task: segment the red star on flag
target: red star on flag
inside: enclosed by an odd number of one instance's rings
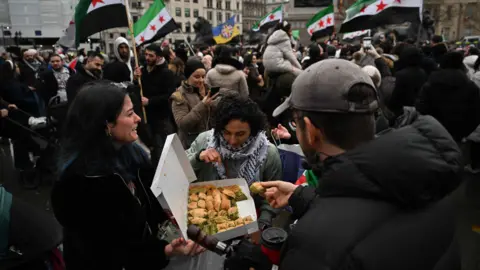
[[[367,7],[368,6],[364,5],[363,8],[360,9],[361,14],[362,13],[365,12],[365,11]]]
[[[309,33],[311,34],[309,35],[313,35],[313,29],[310,29]]]
[[[377,8],[377,11],[375,12],[378,12],[384,10],[387,6],[388,5],[384,3],[383,0],[377,5],[376,4]]]
[[[319,23],[319,27],[324,27],[324,22],[322,19]]]
[[[275,19],[275,15],[273,14],[272,13],[269,17],[270,21],[271,20]]]
[[[95,6],[99,3],[103,3],[104,5],[104,1],[102,0],[92,0],[92,3],[90,3],[94,6],[92,7],[97,7]]]
[[[142,43],[145,41],[145,37],[143,36],[142,37],[141,35],[140,40]]]
[[[332,19],[333,18],[329,17],[327,19],[327,25],[333,24],[332,23]]]
[[[159,19],[159,20],[162,24],[165,20],[163,16],[160,16]]]
[[[156,31],[156,25],[150,25],[150,30],[155,31]]]

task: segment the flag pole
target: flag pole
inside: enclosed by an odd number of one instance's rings
[[[185,34],[182,29],[183,28],[179,28],[181,33],[182,34],[185,41],[187,45],[192,53],[192,56],[195,56],[195,52],[192,47],[190,43],[189,43]]]
[[[133,23],[131,19],[130,13],[129,4],[128,0],[124,0],[124,3],[127,17],[129,30],[131,35],[133,46],[133,50],[135,62],[135,69],[139,67],[138,55],[137,54],[135,36],[133,29]],[[139,87],[140,89],[140,98],[144,97],[143,93],[143,89],[141,80],[140,76],[138,79],[137,77]],[[143,106],[143,101],[142,103],[142,110],[144,122],[147,123],[147,118],[145,106]],[[131,71],[134,72],[134,70]]]

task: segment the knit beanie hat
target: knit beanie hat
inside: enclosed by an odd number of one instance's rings
[[[205,67],[203,63],[199,60],[195,58],[190,58],[185,65],[184,74],[187,79],[198,69],[205,69]]]

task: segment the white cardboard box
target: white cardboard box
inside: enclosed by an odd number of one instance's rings
[[[254,222],[241,227],[235,228],[215,235],[216,238],[222,241],[249,234],[258,231],[257,217],[255,205],[250,193],[248,183],[243,179],[229,179],[205,182],[191,183],[196,180],[196,176],[180,141],[176,134],[171,134],[167,138],[154,178],[151,189],[168,215],[174,219],[180,229],[182,237],[188,240],[187,231],[188,194],[190,185],[194,186],[211,184],[219,187],[233,185],[239,185],[248,200],[237,202],[240,217],[251,216]]]

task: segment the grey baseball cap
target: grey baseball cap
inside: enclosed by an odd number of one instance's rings
[[[328,59],[316,63],[305,70],[296,78],[292,86],[292,91],[290,96],[278,107],[272,112],[275,118],[290,108],[307,111],[320,112],[348,113],[365,113],[374,112],[378,107],[378,94],[371,78],[357,65],[346,60],[338,59]],[[370,86],[377,95],[377,99],[369,104],[361,104],[349,102],[347,98],[349,92],[352,86],[358,84],[364,84]]]

